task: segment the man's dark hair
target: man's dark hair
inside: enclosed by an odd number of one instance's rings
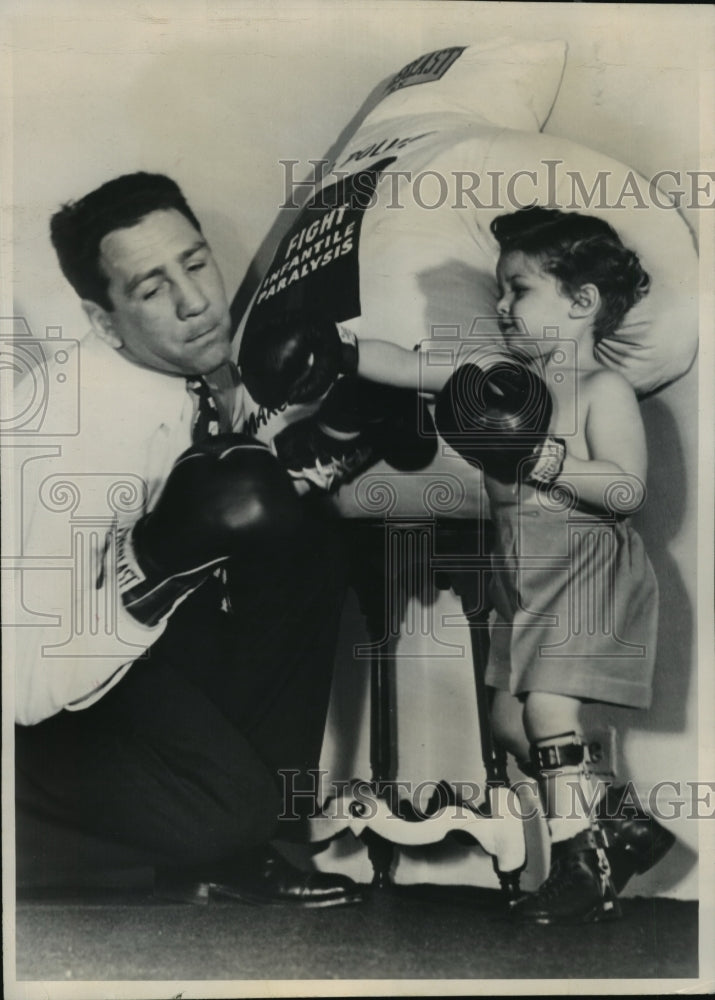
[[[65,204],[50,220],[50,235],[63,273],[80,297],[95,302],[108,311],[114,310],[108,294],[108,279],[100,267],[99,250],[102,239],[112,231],[133,226],[152,211],[176,209],[201,233],[201,226],[176,183],[165,175],[136,172],[109,181],[77,201]]]
[[[591,216],[535,206],[494,218],[490,227],[503,253],[518,251],[538,260],[540,268],[556,277],[566,294],[574,294],[584,283],[592,283],[599,289],[601,305],[594,323],[594,342],[614,333],[630,308],[646,294],[650,285],[650,278],[642,267],[636,254],[625,247],[615,230],[604,220]]]

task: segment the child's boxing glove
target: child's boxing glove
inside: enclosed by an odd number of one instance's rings
[[[435,420],[438,431],[449,445],[470,464],[481,467],[487,474],[505,482],[536,475],[535,482],[551,481],[547,476],[561,468],[557,460],[547,464],[546,456],[555,450],[550,446],[545,448],[545,441],[554,442],[559,439],[549,439],[547,434],[552,412],[552,402],[546,385],[535,372],[514,360],[506,359],[485,370],[474,364],[464,364],[455,371],[437,397]]]
[[[323,396],[341,374],[356,374],[358,365],[358,345],[356,335],[320,314],[287,313],[278,319],[260,326],[250,327],[244,333],[238,360],[243,381],[254,401],[274,410],[285,403],[295,404],[310,402]]]

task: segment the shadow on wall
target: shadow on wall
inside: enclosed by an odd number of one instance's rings
[[[634,523],[642,537],[658,579],[660,599],[657,655],[653,686],[653,703],[649,712],[637,714],[632,724],[641,729],[680,733],[686,729],[686,715],[693,660],[694,613],[682,574],[682,561],[676,561],[670,547],[685,525],[685,515],[690,499],[688,490],[696,491],[697,483],[687,481],[695,473],[687,468],[682,439],[682,432],[667,401],[668,389],[642,401],[641,408],[646,430],[649,459],[646,506]],[[689,554],[694,574],[696,555],[694,551]],[[684,377],[695,385],[693,375]]]
[[[470,266],[464,259],[449,258],[438,266],[421,272],[418,277],[419,288],[423,295],[425,306],[425,331],[448,324],[459,326],[459,336],[466,338],[469,333],[488,335],[491,343],[498,337],[496,305],[499,298],[494,270],[488,271],[481,267]],[[480,308],[483,315],[478,315]]]

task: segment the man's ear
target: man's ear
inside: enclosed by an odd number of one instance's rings
[[[90,300],[82,300],[82,306],[88,318],[93,329],[100,338],[110,346],[116,349],[123,347],[123,342],[120,336],[116,332],[112,320],[111,314],[97,303]]]
[[[600,294],[597,286],[591,283],[587,283],[579,287],[577,291],[571,295],[572,300],[569,311],[569,315],[574,318],[584,318],[594,316],[600,307],[601,303]]]

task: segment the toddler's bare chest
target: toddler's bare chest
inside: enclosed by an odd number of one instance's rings
[[[588,393],[583,379],[572,369],[555,372],[548,382],[553,405],[553,411],[549,429],[551,434],[565,439],[569,451],[574,457],[586,460],[590,458],[586,435],[586,430],[589,405]]]

